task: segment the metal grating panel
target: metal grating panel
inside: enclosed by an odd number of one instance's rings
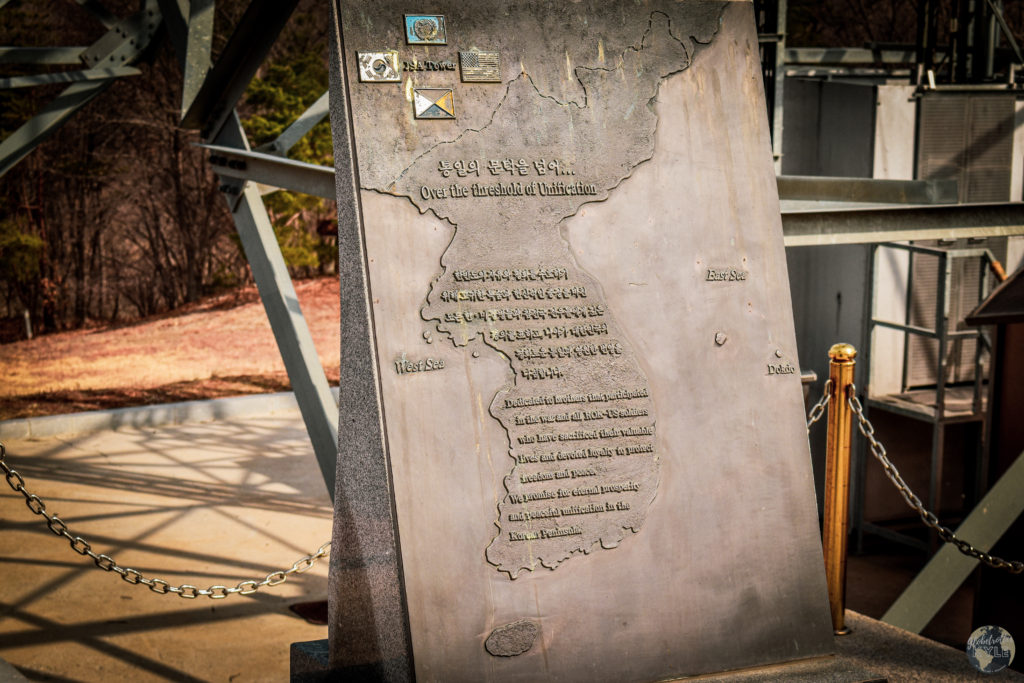
[[[963,320],[982,300],[980,294],[982,283],[982,258],[958,258],[953,261],[951,286],[949,318],[947,322],[951,331],[957,331],[969,329]],[[972,382],[976,371],[974,366],[977,347],[977,339],[955,339],[950,341],[947,351],[949,367],[949,373],[946,378],[946,382],[951,383]]]
[[[935,316],[939,274],[939,258],[933,255],[914,253],[911,256],[911,265],[910,304],[908,310],[909,324],[935,330]],[[907,338],[906,389],[936,385],[938,341],[926,338],[919,335],[911,334]]]
[[[969,329],[963,320],[982,300],[985,293],[982,289],[986,275],[983,259],[979,257],[951,258],[950,275],[949,310],[946,322],[949,331]],[[939,279],[939,258],[935,255],[914,253],[912,259],[910,298],[908,316],[910,324],[936,330],[935,321]],[[917,335],[908,335],[906,389],[936,386],[938,341]],[[974,367],[977,344],[976,339],[954,339],[947,342],[946,352],[947,374],[944,382],[952,384],[973,382],[974,378]],[[999,259],[1005,256],[1005,239],[990,239],[967,243],[965,239],[952,248],[989,248]],[[988,354],[982,354],[982,374],[987,376]]]
[[[967,129],[967,146],[965,154],[967,165],[967,183],[966,202],[994,202],[1009,201],[1012,157],[1012,138],[1014,126],[1014,98],[1005,96],[988,96],[974,95],[969,98],[969,113]]]
[[[917,177],[921,179],[957,179],[960,184],[960,202],[992,202],[1009,201],[1015,100],[1012,96],[993,95],[936,93],[921,98],[920,105],[917,157]]]
[[[917,158],[917,177],[921,179],[953,179],[959,181],[960,201],[965,201],[966,175],[966,165],[964,157],[969,98],[963,95],[951,96],[930,95],[920,100]]]
[[[959,183],[960,202],[1009,202],[1015,100],[1013,96],[988,94],[932,93],[920,98],[916,162],[918,179],[956,179]],[[909,324],[936,330],[936,300],[939,288],[939,259],[935,256],[914,253],[912,257],[912,278],[908,314]],[[964,318],[980,301],[980,290],[985,276],[981,258],[957,258],[951,264],[948,321],[949,331],[965,329]],[[907,341],[906,388],[936,386],[938,341],[910,334]],[[951,340],[947,349],[947,383],[973,382],[976,340]],[[994,244],[962,243],[961,248],[986,246],[999,254]]]

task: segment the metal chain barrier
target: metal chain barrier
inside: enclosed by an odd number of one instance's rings
[[[818,401],[811,409],[808,415],[806,426],[809,434],[812,425],[819,420],[825,413],[830,401],[831,378],[825,381],[822,397]]]
[[[232,594],[249,595],[266,586],[275,586],[285,582],[289,576],[306,572],[330,552],[330,541],[320,546],[317,551],[298,560],[289,569],[272,572],[260,580],[245,580],[234,586],[214,585],[204,589],[187,583],[177,586],[158,578],[148,578],[136,569],[119,566],[113,558],[105,554],[97,554],[86,540],[79,536],[72,535],[67,526],[57,515],[48,513],[44,502],[38,495],[28,492],[24,478],[6,463],[6,447],[0,442],[0,470],[4,473],[8,485],[15,491],[22,494],[30,511],[46,519],[49,530],[57,536],[68,540],[72,549],[81,555],[90,557],[98,568],[110,572],[114,572],[128,583],[145,585],[153,592],[161,594],[175,594],[182,598],[192,599],[202,596],[221,600]]]
[[[949,528],[941,524],[936,515],[925,508],[919,497],[911,490],[887,455],[885,447],[877,440],[873,426],[864,414],[863,407],[856,395],[856,386],[850,383],[849,388],[848,402],[853,413],[857,417],[859,431],[868,441],[872,454],[882,466],[886,475],[895,486],[909,507],[919,515],[925,525],[934,530],[943,541],[955,545],[960,552],[976,559],[993,568],[1006,570],[1012,574],[1024,574],[1024,561],[1009,561],[979,550],[966,541],[960,538]],[[827,381],[823,396],[811,410],[808,420],[808,428],[819,419],[829,401],[829,385]]]

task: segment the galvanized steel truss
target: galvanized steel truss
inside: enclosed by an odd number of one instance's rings
[[[87,103],[103,92],[115,79],[140,75],[135,65],[164,25],[183,72],[182,127],[200,130],[233,219],[299,405],[328,491],[333,495],[337,451],[338,411],[258,188],[252,180],[333,199],[333,169],[294,161],[286,158],[287,151],[327,114],[327,93],[273,141],[254,153],[251,149],[234,108],[257,71],[295,7],[297,0],[254,0],[247,7],[215,63],[211,57],[215,0],[142,0],[138,11],[122,19],[113,16],[96,0],[76,0],[108,29],[94,44],[82,47],[0,47],[0,64],[60,65],[81,64],[84,69],[0,79],[0,89],[66,82],[69,86],[0,144],[0,177],[11,169]]]

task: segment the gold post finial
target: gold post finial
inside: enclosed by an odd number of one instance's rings
[[[830,348],[828,354],[831,360],[839,362],[851,362],[856,358],[857,352],[853,346],[847,343],[837,343]]]

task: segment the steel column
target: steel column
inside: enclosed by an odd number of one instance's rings
[[[214,138],[230,116],[235,105],[256,73],[299,0],[253,0],[245,12],[220,55],[216,64],[207,74],[182,119],[182,126],[202,129],[203,136],[208,139]]]
[[[1024,204],[977,204],[922,206],[893,208],[812,210],[788,210],[784,205],[782,219],[786,247],[836,244],[859,244],[914,240],[999,236],[1024,235]]]
[[[73,83],[116,79],[116,78],[140,75],[141,71],[133,66],[103,68],[30,75],[0,78],[0,89],[9,89],[61,83]]]
[[[289,377],[328,491],[333,496],[337,456],[338,408],[330,389],[270,221],[256,186],[243,182],[236,198],[230,192],[226,195],[238,233]],[[216,140],[219,144],[247,149],[248,144],[237,114],[233,113]]]
[[[81,64],[81,55],[87,48],[86,46],[68,47],[22,47],[0,47],[0,64],[25,64],[48,65]]]
[[[956,180],[909,180],[814,176],[780,175],[776,179],[781,200],[835,201],[883,204],[956,204],[958,197],[958,184]]]
[[[329,114],[329,91],[324,93],[274,140],[258,148],[258,151],[283,156],[303,137]],[[326,198],[334,199],[333,192],[333,178],[331,184],[332,196]],[[329,169],[333,175],[333,169]]]
[[[191,0],[183,68],[183,81],[181,115],[184,117],[199,91],[211,67],[211,53],[214,22],[215,0]]]
[[[0,144],[0,176],[4,175],[15,165],[31,152],[43,141],[55,132],[78,110],[106,89],[113,80],[76,83],[65,89],[57,98],[45,105],[41,111],[6,138]]]
[[[198,145],[210,151],[210,162],[216,172],[221,176],[253,181],[262,184],[308,194],[332,200],[336,199],[335,186],[335,172],[333,168],[302,162],[275,155],[221,146],[221,145]]]

